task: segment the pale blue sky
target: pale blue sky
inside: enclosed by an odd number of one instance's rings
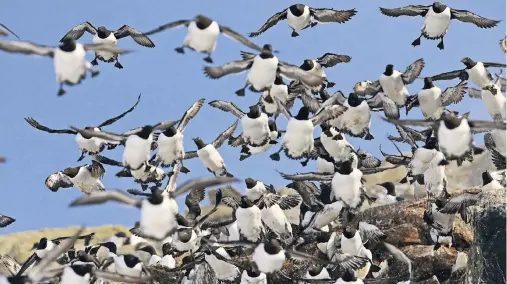
[[[258,101],[258,94],[248,92],[246,97],[239,98],[233,93],[244,84],[245,74],[210,80],[203,75],[203,55],[190,52],[182,56],[173,50],[182,44],[186,29],[175,29],[151,36],[157,47],[150,49],[138,46],[129,38],[120,41],[120,46],[137,51],[120,59],[125,69],[119,70],[111,64],[99,63],[100,76],[68,89],[66,96],[58,98],[52,60],[45,58],[0,53],[0,89],[3,99],[0,105],[1,153],[9,161],[0,167],[0,213],[14,217],[17,221],[8,227],[0,230],[0,234],[51,227],[60,227],[83,224],[90,226],[113,224],[133,225],[139,216],[138,210],[115,204],[70,209],[67,204],[83,194],[77,189],[63,189],[54,194],[43,183],[48,175],[64,168],[89,163],[89,158],[76,164],[79,152],[73,136],[44,133],[29,126],[22,118],[30,116],[51,128],[94,125],[122,112],[134,103],[139,93],[144,95],[135,111],[106,130],[120,132],[139,126],[164,120],[179,119],[184,111],[199,98],[206,98],[207,102],[217,99],[233,101],[243,109]],[[467,9],[485,17],[502,20],[498,27],[484,31],[471,24],[453,21],[445,41],[445,51],[440,51],[436,46],[439,42],[423,40],[421,46],[414,48],[409,44],[418,36],[423,21],[421,17],[389,18],[380,14],[378,6],[397,7],[412,4],[430,4],[430,1],[409,2],[400,0],[384,1],[361,0],[341,2],[327,0],[323,1],[301,1],[311,6],[344,9],[356,8],[358,14],[345,24],[328,24],[302,31],[297,38],[290,38],[291,31],[285,21],[252,40],[259,45],[270,43],[279,51],[279,59],[298,65],[306,58],[315,58],[327,52],[349,55],[353,61],[327,70],[328,78],[338,84],[331,91],[341,90],[347,95],[356,82],[365,79],[376,80],[390,62],[400,71],[421,56],[426,62],[422,76],[463,68],[460,59],[467,56],[480,61],[506,62],[498,44],[505,34],[505,1],[452,0],[444,3],[458,9]],[[22,39],[53,46],[72,27],[84,21],[116,29],[126,24],[145,32],[170,21],[191,18],[200,12],[244,34],[257,30],[270,16],[297,2],[284,0],[234,1],[150,1],[92,0],[84,2],[47,0],[43,1],[8,1],[2,5],[0,22],[13,29]],[[252,177],[279,186],[287,184],[274,169],[288,173],[313,171],[316,166],[314,161],[305,168],[284,158],[278,164],[267,157],[274,150],[239,163],[239,150],[225,145],[220,150],[230,171],[241,179]],[[233,116],[206,105],[185,130],[186,150],[196,149],[191,138],[198,136],[209,142],[234,121]],[[379,142],[389,153],[395,150],[385,137],[396,129],[374,117],[371,130],[376,139],[369,142],[351,138],[354,144],[379,156]],[[239,59],[241,50],[252,51],[222,36],[213,57],[216,65]],[[471,118],[489,119],[481,101],[466,97],[462,103],[454,108],[461,111],[472,110]],[[105,187],[124,189],[136,186],[133,181],[114,177],[119,168],[106,167]],[[192,172],[181,176],[180,183],[188,178],[210,175],[198,159],[185,163]],[[123,147],[104,154],[119,161]],[[408,88],[414,95],[422,86],[422,81],[417,81]],[[287,121],[281,116],[278,121],[279,129],[285,129]],[[421,118],[420,110],[414,109],[409,117]],[[443,89],[456,81],[436,83]],[[91,42],[92,36],[84,35],[80,42]],[[237,188],[244,191],[242,182]]]

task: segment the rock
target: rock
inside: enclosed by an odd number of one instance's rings
[[[506,275],[505,269],[506,265],[505,254],[506,256],[506,236],[505,232],[506,228],[506,196],[505,189],[501,191],[484,194],[479,207],[472,214],[472,227],[475,237],[473,240],[473,249],[470,250],[467,272],[467,283],[505,283]]]
[[[414,283],[415,284],[440,284],[440,282],[436,276],[434,274],[432,277],[422,281]]]

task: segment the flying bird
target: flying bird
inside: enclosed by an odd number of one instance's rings
[[[45,183],[46,185],[51,191],[56,192],[61,188],[69,188],[75,186],[80,189],[84,193],[88,195],[105,190],[104,186],[101,181],[105,172],[104,167],[98,162],[92,159],[92,164],[74,167],[70,167],[52,174],[46,178]]]
[[[220,25],[215,21],[203,15],[198,15],[192,20],[180,20],[166,24],[143,34],[146,35],[150,35],[172,28],[184,26],[187,27],[187,34],[183,42],[183,46],[176,48],[176,52],[184,54],[185,48],[193,50],[198,52],[208,54],[203,60],[209,63],[213,63],[211,55],[215,50],[218,37],[221,33],[230,38],[250,48],[259,51],[263,50],[259,47],[240,34],[228,27]]]
[[[0,213],[0,228],[3,228],[11,224],[16,221],[15,219],[10,217],[6,215],[1,215]]]
[[[118,40],[129,36],[138,44],[142,46],[151,48],[155,47],[154,43],[145,35],[141,32],[127,25],[124,25],[120,28],[116,30],[109,30],[103,26],[99,26],[97,30],[90,22],[84,22],[72,28],[59,42],[63,42],[68,39],[79,40],[85,32],[87,32],[93,35],[93,43],[98,44],[104,44],[117,45]],[[118,54],[106,51],[97,51],[95,54],[95,58],[91,62],[92,65],[98,65],[97,59],[106,62],[116,62],[114,66],[122,70],[123,66],[118,62]]]
[[[280,12],[277,13],[268,19],[267,21],[258,31],[250,33],[249,37],[255,37],[259,35],[275,25],[282,20],[287,20],[292,30],[292,38],[300,35],[295,31],[303,30],[309,27],[313,27],[320,23],[328,23],[332,22],[339,23],[344,23],[350,20],[358,12],[354,9],[348,10],[336,10],[328,8],[313,8],[303,4],[295,4]]]
[[[56,78],[59,83],[60,87],[57,95],[61,96],[65,94],[64,85],[72,86],[80,83],[86,77],[86,73],[90,72],[92,77],[97,76],[100,72],[96,70],[92,70],[92,65],[85,58],[86,51],[97,51],[109,52],[113,54],[123,54],[131,52],[123,49],[116,46],[108,44],[81,44],[72,39],[65,39],[62,44],[56,47],[45,46],[30,42],[20,41],[0,41],[0,50],[11,53],[21,53],[27,55],[34,55],[45,56],[53,58]]]
[[[481,88],[484,88],[492,85],[494,79],[490,72],[486,68],[493,67],[506,68],[507,66],[505,63],[483,62],[475,61],[468,57],[464,57],[461,61],[465,66],[466,68],[447,72],[432,76],[431,78],[433,81],[442,80],[451,80],[457,78],[459,78],[461,81],[470,80]]]
[[[470,11],[454,9],[446,5],[439,2],[435,2],[431,5],[411,5],[398,8],[394,8],[390,9],[386,8],[380,8],[381,13],[389,17],[410,16],[414,17],[418,16],[425,17],[424,23],[421,30],[421,34],[417,39],[412,42],[412,46],[419,46],[421,41],[420,38],[424,36],[427,39],[434,40],[441,39],[437,47],[442,50],[444,49],[444,38],[449,28],[450,24],[453,19],[474,24],[479,27],[488,29],[496,26],[501,21],[497,20],[491,20],[477,15]]]

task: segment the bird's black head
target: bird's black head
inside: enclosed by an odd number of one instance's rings
[[[272,45],[270,44],[264,44],[261,53],[262,58],[269,58],[273,56],[273,52]]]
[[[110,252],[116,254],[117,252],[117,247],[115,243],[113,242],[104,242],[106,243],[101,243],[100,246],[107,248]]]
[[[189,242],[192,237],[192,231],[193,231],[190,227],[189,229],[185,228],[180,230],[176,233],[178,234],[178,238],[181,242],[185,243]]]
[[[424,84],[423,89],[430,89],[434,87],[434,85],[431,78],[429,77],[425,77],[424,80]]]
[[[379,185],[383,187],[387,190],[387,194],[392,196],[396,196],[395,190],[395,186],[394,183],[390,182],[386,182],[379,184]]]
[[[195,22],[198,28],[202,30],[203,29],[205,29],[210,26],[213,21],[209,18],[203,15],[197,15],[195,18]]]
[[[246,272],[247,270],[247,275],[252,278],[256,278],[260,276],[260,271],[259,271],[256,269],[247,269]]]
[[[434,149],[438,150],[438,140],[434,137],[429,137],[431,138],[427,139],[426,144],[424,146],[425,149],[430,149],[428,150]]]
[[[302,107],[301,107],[298,113],[294,118],[298,120],[308,120],[309,116],[310,113],[308,108],[304,106]]]
[[[316,239],[316,242],[319,243],[327,243],[329,241],[330,237],[330,235],[324,232],[320,234],[319,234]]]
[[[175,218],[179,226],[190,227],[191,227],[190,221],[182,215],[180,214],[176,214]]]
[[[349,175],[353,170],[352,165],[352,161],[348,160],[344,161],[342,161],[339,166],[339,167],[336,168],[336,170],[339,174],[344,175]]]
[[[277,129],[276,122],[273,120],[269,120],[268,123],[269,128],[270,132],[277,131]]]
[[[327,136],[328,137],[332,137],[331,127],[330,125],[326,123],[322,123],[320,126],[323,134]]]
[[[172,243],[166,242],[168,243],[164,243],[162,247],[162,252],[164,256],[167,255],[172,255],[174,253],[174,249],[172,245],[170,244]]]
[[[177,132],[176,128],[173,126],[170,127],[163,132],[163,134],[167,137],[173,137]]]
[[[149,202],[153,205],[158,205],[162,204],[163,201],[162,190],[160,190],[155,186],[154,186],[150,188],[151,192],[151,196],[148,199]]]
[[[80,261],[84,262],[88,262],[89,256],[85,251],[81,250],[80,249],[77,253],[77,257]]]
[[[283,80],[282,76],[278,75],[277,75],[274,82],[275,85],[286,85],[284,81]]]
[[[482,173],[482,177],[483,185],[484,186],[490,183],[494,180],[489,172],[486,171]]]
[[[356,107],[360,105],[362,102],[362,101],[356,93],[350,93],[347,99],[348,104],[352,107]]]
[[[247,178],[246,180],[245,178],[245,182],[247,189],[250,189],[254,187],[257,183],[257,181],[251,178]]]
[[[258,105],[256,104],[249,107],[249,112],[247,114],[248,117],[252,119],[260,118],[261,112]]]
[[[130,254],[125,254],[127,255],[123,255],[125,263],[128,266],[126,267],[132,268],[136,265],[141,262],[140,260],[137,256]]]
[[[393,73],[394,69],[394,65],[390,64],[388,64],[387,66],[386,64],[385,71],[383,74],[386,76],[391,76]]]
[[[357,281],[357,279],[354,273],[355,272],[350,269],[347,269],[341,277],[341,279],[345,282],[353,282]]]
[[[306,59],[302,65],[300,65],[300,67],[302,70],[309,71],[313,69],[314,68],[314,64],[313,60]]]
[[[280,244],[277,239],[272,239],[270,240],[264,244],[264,248],[265,252],[271,255],[277,254],[281,251]]]
[[[446,128],[451,130],[457,128],[461,123],[462,119],[455,116],[455,115],[451,113],[449,114],[444,114],[443,116],[443,120]]]
[[[36,249],[38,250],[42,250],[47,248],[48,240],[48,239],[44,237],[42,238],[41,238],[38,244]]]
[[[149,253],[151,255],[156,255],[156,252],[154,247],[150,245],[146,246],[145,246],[138,250],[143,251]]]
[[[267,103],[271,104],[275,104],[275,102],[272,96],[270,96],[272,95],[268,93],[267,95],[263,97],[263,100]]]
[[[439,2],[435,2],[432,4],[432,8],[434,12],[439,13],[443,12],[447,7],[446,5]]]
[[[69,38],[65,38],[62,42],[63,43],[59,46],[60,50],[67,52],[71,52],[75,50],[76,48],[76,41],[73,39]]]
[[[141,128],[141,132],[140,130],[136,135],[141,138],[146,140],[147,139],[148,139],[151,134],[152,133],[154,128],[150,125],[146,125]]]
[[[242,195],[240,204],[241,208],[245,208],[244,209],[252,207],[254,204],[249,200],[247,196],[243,196]]]
[[[93,269],[94,269],[94,265],[90,264],[80,264],[78,265],[71,265],[70,267],[73,269],[74,273],[82,277],[83,277],[87,274],[91,274]]]
[[[97,30],[97,34],[99,38],[103,39],[107,38],[110,34],[111,32],[104,26],[99,26]]]
[[[305,5],[303,4],[295,4],[291,6],[290,5],[289,9],[292,15],[293,15],[297,17],[301,16],[304,12]]]
[[[73,178],[77,175],[80,169],[80,167],[70,167],[72,168],[68,168],[64,169],[63,174],[67,175],[68,177]]]
[[[199,150],[205,147],[206,145],[201,138],[197,137],[198,138],[193,138],[193,140]]]
[[[461,61],[466,67],[466,69],[470,69],[474,67],[477,63],[478,62],[473,61],[471,58],[467,57],[466,57],[461,60]]]
[[[308,271],[309,275],[313,277],[314,277],[318,275],[322,272],[323,268],[323,266],[319,265],[312,265]]]

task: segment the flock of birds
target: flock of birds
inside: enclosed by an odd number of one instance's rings
[[[181,46],[174,49],[180,54],[190,49],[205,54],[204,61],[211,63],[218,36],[222,33],[257,52],[241,52],[241,59],[218,66],[206,66],[203,71],[208,78],[217,79],[233,73],[248,72],[245,85],[235,93],[244,97],[246,89],[259,94],[259,101],[244,111],[230,101],[212,100],[207,105],[233,115],[236,120],[212,141],[194,138],[195,150],[188,151],[183,139],[185,128],[205,104],[204,98],[198,100],[184,112],[181,119],[146,125],[121,133],[111,133],[103,130],[135,109],[141,98],[127,111],[98,125],[81,128],[52,129],[29,117],[26,123],[43,132],[74,135],[81,153],[78,162],[90,156],[91,163],[61,170],[48,176],[45,185],[55,193],[62,188],[78,187],[85,195],[71,203],[71,207],[100,204],[112,201],[140,208],[140,219],[131,230],[132,234],[152,243],[138,248],[151,256],[147,264],[132,254],[117,255],[122,233],[97,245],[89,245],[95,234],[81,235],[82,229],[72,236],[50,240],[43,238],[36,244],[34,254],[10,276],[0,277],[0,283],[24,283],[55,282],[73,284],[101,281],[130,283],[151,282],[153,270],[180,274],[179,283],[203,283],[201,270],[206,270],[222,283],[270,283],[271,276],[278,274],[295,283],[388,283],[394,279],[380,278],[380,261],[372,256],[373,249],[380,247],[407,264],[408,274],[395,277],[402,283],[409,283],[412,278],[411,260],[394,246],[384,241],[385,234],[374,225],[361,221],[359,212],[375,206],[387,206],[403,200],[398,193],[399,185],[388,181],[377,185],[374,191],[365,189],[363,176],[402,166],[408,167],[408,175],[399,183],[414,187],[414,196],[428,196],[428,208],[422,217],[429,227],[436,251],[441,245],[453,247],[453,228],[457,212],[466,223],[470,219],[467,208],[478,204],[484,192],[505,190],[505,130],[506,126],[505,79],[498,73],[495,79],[487,68],[506,68],[506,63],[479,62],[465,57],[461,61],[465,68],[423,78],[419,77],[426,63],[422,58],[413,62],[402,73],[389,63],[378,79],[358,82],[347,97],[340,90],[330,95],[327,90],[335,85],[326,75],[324,69],[352,61],[350,56],[327,53],[316,59],[306,59],[300,67],[279,60],[271,45],[258,46],[239,33],[203,15],[198,15],[194,19],[176,21],[143,33],[127,25],[115,31],[85,22],[74,27],[62,38],[60,46],[46,46],[26,41],[0,41],[0,51],[53,57],[60,97],[66,92],[62,87],[80,84],[89,71],[92,78],[100,73],[92,67],[101,60],[122,69],[118,56],[131,52],[117,46],[117,40],[130,36],[139,45],[150,48],[156,47],[149,36],[171,28],[185,26],[188,32]],[[227,185],[239,181],[227,167],[218,149],[226,142],[233,147],[241,147],[240,160],[267,152],[277,143],[281,146],[269,157],[278,162],[281,154],[306,166],[309,160],[318,160],[315,172],[290,174],[280,173],[298,194],[280,195],[273,186],[251,178],[245,179],[246,191],[239,200],[225,195],[218,189],[213,209],[203,217],[199,203],[204,199],[206,187]],[[399,8],[380,8],[381,13],[389,17],[420,16],[425,18],[420,35],[411,45],[418,46],[422,38],[440,41],[437,48],[444,49],[444,37],[452,20],[471,23],[481,28],[494,28],[499,22],[436,2],[431,5],[411,5]],[[356,15],[356,10],[335,10],[295,4],[272,16],[258,31],[250,33],[249,37],[257,37],[283,20],[287,20],[294,38],[303,30],[325,23],[345,23]],[[413,155],[381,153],[393,167],[381,167],[381,160],[349,143],[345,136],[374,140],[370,130],[371,112],[384,111],[384,120],[393,124],[400,136],[389,136],[390,141],[410,144]],[[459,167],[488,152],[497,171],[482,173],[482,190],[451,196],[444,168],[455,160]],[[461,115],[448,107],[460,102],[467,92],[471,98],[481,98],[493,120],[489,121],[469,120],[469,112]],[[142,189],[106,190],[101,180],[105,172],[104,165],[119,167],[118,177],[132,177]],[[178,174],[190,172],[183,161],[197,157],[212,176],[193,179],[177,186]],[[312,263],[305,276],[288,275],[281,270],[288,259]],[[209,216],[217,211],[219,204],[232,207],[232,215],[218,222],[209,221]],[[419,107],[425,120],[400,120],[400,109],[410,110]],[[123,146],[122,162],[106,157],[103,152]],[[418,79],[424,79],[424,87],[416,94],[411,96],[406,87]],[[298,250],[302,245],[316,243],[319,250],[318,256]],[[457,84],[442,91],[434,81],[460,79]],[[175,198],[185,194],[186,216],[180,214]],[[474,144],[472,134],[484,133],[485,148]],[[86,31],[93,35],[93,44],[76,43]],[[0,214],[0,227],[5,227],[16,220]],[[86,247],[76,252],[73,243],[84,238]],[[294,116],[291,110],[297,98],[303,105]],[[279,130],[280,114],[288,120],[285,130]],[[86,51],[93,51],[96,57],[89,63],[85,58]],[[0,35],[15,34],[2,24]],[[314,139],[314,129],[320,125],[321,136]],[[506,38],[500,41],[501,50],[506,53]],[[55,261],[61,264],[59,269],[47,269]],[[242,133],[233,136],[240,122]],[[408,126],[425,127],[419,131]],[[283,78],[292,79],[288,85]]]

